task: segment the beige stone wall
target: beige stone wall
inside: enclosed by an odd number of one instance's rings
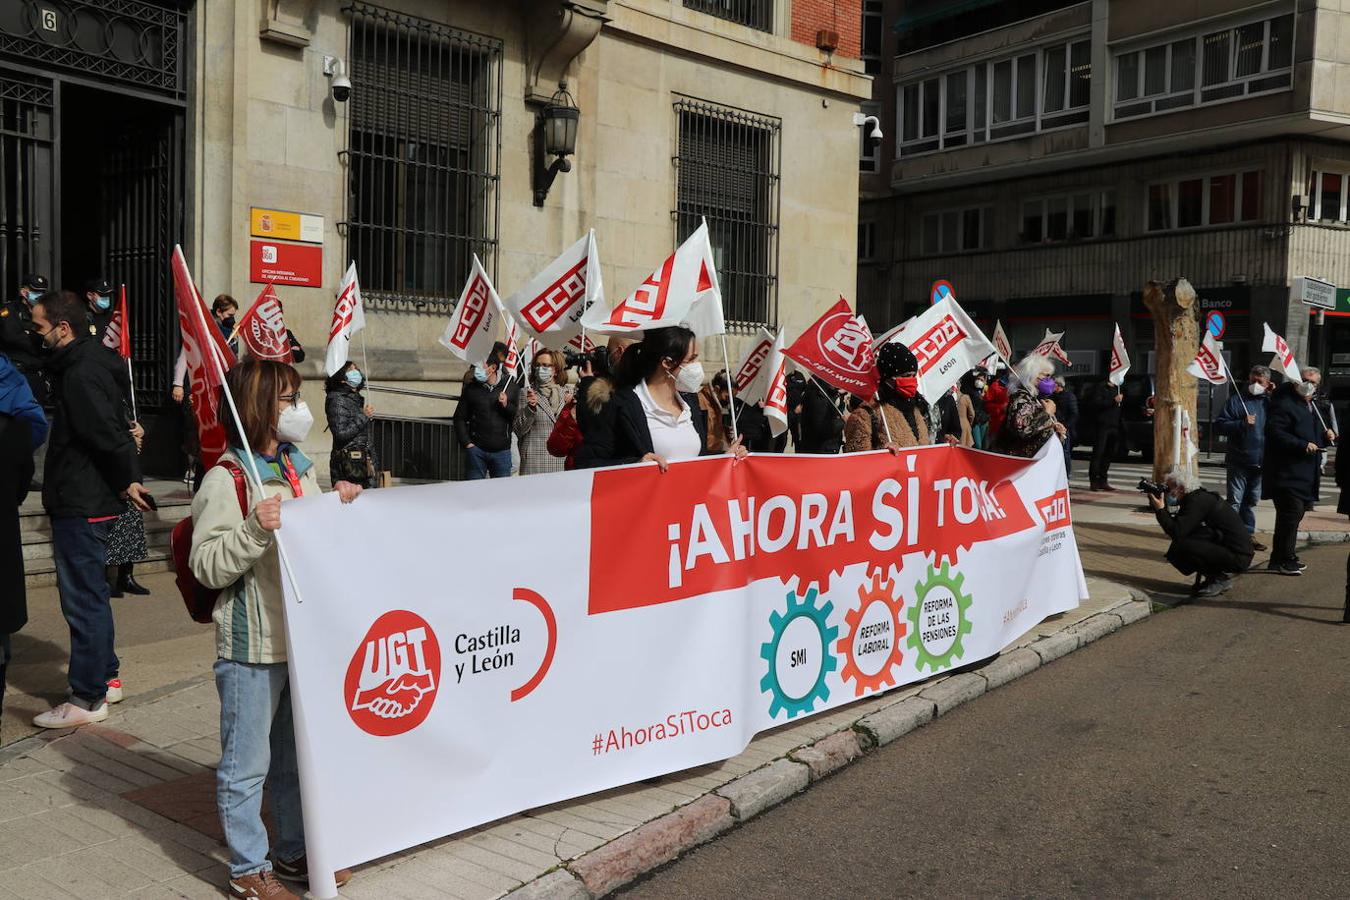
[[[506,296],[590,227],[596,228],[607,296],[612,304],[636,287],[674,247],[676,100],[683,95],[782,119],[778,318],[793,337],[841,293],[851,297],[855,280],[858,134],[850,119],[871,88],[857,60],[832,60],[779,34],[764,34],[690,11],[668,0],[610,2],[611,23],[571,67],[570,88],[582,113],[574,171],[559,176],[542,210],[532,206],[528,137],[535,112],[524,104],[525,59],[523,22],[515,4],[448,3],[443,0],[383,0],[386,6],[503,40],[498,291]],[[318,0],[312,5],[310,46],[296,49],[260,39],[257,0],[201,0],[196,18],[197,74],[189,137],[193,163],[189,261],[205,295],[229,291],[246,307],[261,287],[248,283],[249,206],[294,210],[325,216],[324,286],[317,288],[281,287],[288,323],[311,353],[302,368],[308,378],[319,379],[334,293],[347,261],[337,224],[343,217],[344,168],[338,159],[347,142],[346,106],[332,102],[321,62],[325,54],[346,58],[348,25],[337,0]],[[463,367],[435,342],[446,322],[442,315],[368,310],[365,334],[373,380],[432,390],[451,390]],[[446,416],[449,403],[377,394],[373,400],[387,413]],[[312,383],[306,394],[320,421],[310,448],[326,463],[320,385]],[[719,368],[720,346],[703,350],[709,372]]]

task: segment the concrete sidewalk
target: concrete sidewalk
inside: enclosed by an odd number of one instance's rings
[[[1092,599],[1077,610],[1035,628],[978,673],[945,675],[764,733],[736,758],[668,776],[655,785],[634,785],[534,810],[360,867],[341,896],[355,898],[492,898],[520,889],[520,896],[599,896],[802,789],[813,780],[971,699],[1149,613],[1149,605],[1120,584],[1091,579]],[[220,897],[226,857],[214,803],[214,765],[218,759],[218,704],[213,681],[206,674],[154,696],[129,698],[104,725],[28,738],[0,750],[0,898]]]

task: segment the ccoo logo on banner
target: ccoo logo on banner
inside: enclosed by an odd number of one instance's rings
[[[296,585],[287,584],[287,622],[310,865],[321,872],[352,865],[526,809],[734,756],[757,732],[992,656],[1050,615],[1074,608],[1086,595],[1061,454],[1047,452],[1033,461],[948,446],[838,457],[754,456],[736,465],[722,456],[675,463],[663,474],[649,464],[523,478],[439,484],[370,493],[344,507],[331,495],[296,500],[287,506],[286,543]],[[579,523],[530,545],[527,565],[512,541],[522,508],[539,520]],[[331,547],[354,530],[380,565],[333,565]]]

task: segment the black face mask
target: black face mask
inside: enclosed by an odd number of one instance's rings
[[[232,329],[235,323],[235,316],[230,316],[220,321],[221,328]]]

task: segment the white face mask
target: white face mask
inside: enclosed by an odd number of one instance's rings
[[[552,366],[539,366],[536,370],[536,379],[541,384],[547,384],[552,383],[554,374]]]
[[[1264,394],[1266,389],[1264,384],[1260,383],[1253,383],[1249,385],[1249,393],[1253,396],[1260,396]]]
[[[1308,381],[1303,381],[1298,385],[1297,390],[1300,395],[1305,398],[1312,398],[1316,393],[1318,385]]]
[[[289,405],[282,411],[277,424],[277,436],[279,441],[294,443],[301,443],[306,439],[314,423],[314,419],[306,402],[302,401],[297,405]]]
[[[701,389],[704,379],[704,371],[700,361],[695,360],[682,366],[676,378],[676,386],[678,390],[687,393],[696,393]]]

